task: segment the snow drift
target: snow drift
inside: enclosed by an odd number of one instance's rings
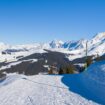
[[[102,62],[97,62],[91,65],[87,70],[87,71],[84,72],[81,76],[81,80],[83,83],[85,87],[90,93],[91,96],[91,94],[95,96],[93,97],[97,99],[94,100],[97,100],[104,105],[105,105],[105,61],[100,61]]]
[[[105,105],[105,61],[100,61],[102,62],[97,62],[91,65],[87,70],[80,74],[66,75],[63,76],[62,81],[65,85],[69,87],[69,90],[73,92],[74,93],[78,94],[86,99],[91,100],[95,102],[100,104]]]

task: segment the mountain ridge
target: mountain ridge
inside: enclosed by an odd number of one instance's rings
[[[82,39],[75,41],[68,41],[64,42],[60,40],[54,40],[48,43],[35,43],[29,44],[15,45],[11,45],[5,44],[1,42],[0,45],[0,51],[14,50],[23,51],[32,51],[42,49],[58,49],[59,52],[59,48],[65,49],[69,51],[79,50],[84,51],[82,50],[86,50],[86,42],[88,45],[88,52],[90,55],[95,54],[103,55],[105,52],[105,32],[102,32],[97,34],[90,40]]]

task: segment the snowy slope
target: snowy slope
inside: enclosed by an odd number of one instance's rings
[[[82,49],[86,47],[86,44],[87,40],[82,39],[78,41],[70,41],[66,42],[63,44],[63,48],[66,48],[70,50],[75,50]]]
[[[99,33],[94,36],[90,42],[92,43],[90,44],[96,44],[104,41],[105,39],[105,32],[101,32],[103,33]]]
[[[15,74],[13,75],[9,75],[5,81],[1,83],[0,84],[0,105],[97,105],[97,104],[91,101],[87,100],[79,95],[74,93],[70,91],[69,91],[68,87],[64,85],[61,81],[62,76],[54,76],[42,75],[38,75],[30,77],[25,76],[21,75],[17,75]]]
[[[99,102],[100,104],[104,105],[105,103],[105,61],[101,61],[103,62],[97,62],[93,64],[84,72],[80,74],[66,75],[58,76],[60,75],[43,75],[27,76],[15,74],[9,74],[7,75],[7,79],[2,82],[0,82],[0,105],[98,105]]]
[[[54,48],[62,48],[62,46],[64,42],[60,40],[59,41],[55,40],[54,40],[48,44],[51,46],[49,47]]]
[[[105,54],[105,32],[101,33],[99,33],[92,38],[88,43],[89,53],[90,55],[94,54],[92,55],[97,54],[101,55]]]
[[[26,62],[30,61],[30,63],[33,63],[39,61],[36,59],[27,59],[29,60],[25,60],[14,62],[10,63],[4,66],[2,66],[1,65],[0,70],[8,69],[6,68],[12,68],[10,67],[23,63],[21,62]]]
[[[96,100],[97,100],[104,105],[105,105],[105,61],[100,61],[102,62],[97,62],[93,64],[88,68],[86,72],[84,72],[81,76],[81,80],[84,85],[84,86],[88,91],[89,93],[90,91],[90,95],[94,95],[96,97],[92,97]]]

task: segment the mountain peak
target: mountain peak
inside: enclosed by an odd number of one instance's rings
[[[60,40],[53,40],[50,44],[51,47],[54,48],[60,48],[63,44],[64,42]]]
[[[101,33],[96,34],[92,39],[90,42],[92,45],[99,43],[102,43],[105,39],[105,32],[101,32]]]
[[[92,38],[96,40],[101,40],[105,39],[105,32],[102,32],[97,34]]]
[[[69,41],[64,43],[63,46],[64,48],[68,48],[69,50],[82,49],[86,46],[86,44],[87,40],[83,39],[76,41]]]

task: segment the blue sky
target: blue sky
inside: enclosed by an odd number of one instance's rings
[[[11,44],[21,44],[25,43],[42,42],[47,42],[52,40],[55,39],[66,41],[71,40],[77,40],[81,38],[85,38],[89,39],[93,37],[96,33],[105,31],[105,0],[0,0],[0,42],[3,42]]]

